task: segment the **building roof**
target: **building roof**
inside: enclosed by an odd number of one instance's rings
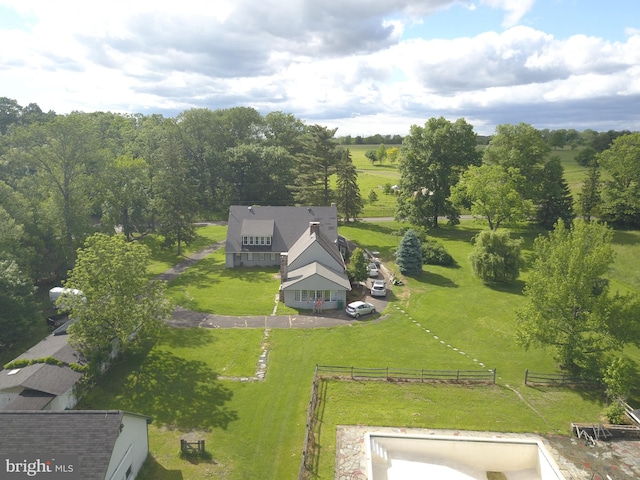
[[[306,279],[307,279],[315,275],[319,276],[335,284],[336,288],[342,288],[349,291],[351,287],[348,277],[346,273],[333,270],[325,266],[318,262],[313,262],[304,266],[294,270],[288,273],[288,279],[282,283],[283,290],[292,287]]]
[[[303,233],[300,237],[290,249],[288,252],[287,262],[289,266],[312,245],[315,243],[319,244],[326,252],[330,254],[337,264],[345,268],[344,260],[337,247],[337,243],[330,243],[321,232],[319,234],[313,233],[307,234]]]
[[[20,394],[7,404],[4,406],[3,410],[43,410],[55,397],[55,395],[37,391],[29,390],[23,390]]]
[[[329,242],[337,241],[337,210],[336,206],[324,207],[260,206],[235,206],[230,207],[229,212],[227,236],[225,247],[227,253],[234,253],[256,251],[261,250],[253,246],[242,246],[242,239],[243,231],[254,231],[260,232],[269,227],[262,221],[273,221],[272,245],[268,250],[274,252],[287,252],[309,226],[309,222],[319,222],[321,232]],[[268,235],[261,233],[253,233],[253,235]],[[244,227],[245,221],[248,221]]]
[[[68,364],[75,363],[81,363],[80,357],[76,350],[68,343],[69,335],[55,335],[53,334],[46,337],[41,341],[19,356],[14,360],[29,359],[38,359],[48,357],[53,357],[60,361]]]
[[[274,224],[274,219],[263,220],[245,219],[242,221],[241,232],[241,236],[273,236]]]
[[[121,411],[47,411],[0,411],[0,430],[3,434],[0,438],[0,451],[5,458],[21,461],[26,453],[37,456],[43,461],[52,460],[59,456],[73,456],[74,475],[85,480],[104,480],[108,469],[115,443],[120,433],[124,415],[140,416]],[[143,415],[149,424],[152,419]]]
[[[24,389],[34,390],[54,395],[61,395],[65,393],[82,378],[82,373],[77,372],[66,366],[51,365],[43,363],[38,363],[28,366],[19,368],[0,371],[0,390],[6,390],[21,387]]]
[[[38,363],[24,367],[0,370],[0,390],[19,389],[31,390],[51,395],[63,395],[81,379],[83,374],[71,369],[68,365],[74,363],[82,363],[76,350],[68,344],[68,336],[51,334],[19,356],[15,360],[43,359],[48,357],[52,357],[66,364],[61,366],[42,363]]]

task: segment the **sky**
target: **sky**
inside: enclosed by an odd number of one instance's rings
[[[222,109],[240,106],[253,107],[264,115],[273,111],[287,112],[308,123],[338,128],[338,135],[407,134],[411,125],[423,125],[430,117],[465,118],[479,135],[492,134],[497,125],[525,122],[542,129],[640,130],[640,4],[635,0],[121,0],[0,0],[0,96],[16,100],[22,107],[36,102],[42,110],[59,113],[105,111],[173,116],[192,108]]]

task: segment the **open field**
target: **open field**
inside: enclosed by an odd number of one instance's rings
[[[522,282],[508,289],[495,289],[484,286],[472,276],[467,260],[472,238],[480,227],[471,221],[454,228],[444,227],[431,232],[456,259],[457,267],[426,267],[422,277],[406,279],[406,287],[393,287],[384,319],[376,323],[369,320],[334,328],[272,330],[265,341],[262,330],[171,330],[154,349],[117,364],[83,405],[93,408],[123,408],[155,416],[149,432],[152,458],[142,478],[166,480],[215,478],[228,479],[270,479],[295,478],[299,469],[311,383],[315,364],[438,369],[498,369],[497,385],[485,387],[326,382],[323,389],[324,400],[319,431],[320,455],[318,478],[333,479],[336,424],[364,424],[440,428],[568,433],[570,421],[597,422],[605,406],[601,397],[593,392],[524,387],[524,369],[547,372],[556,371],[552,358],[544,349],[525,351],[516,346],[513,328],[514,310],[523,303]],[[390,260],[399,238],[394,233],[400,225],[390,222],[340,227],[341,234],[379,252],[384,260]],[[617,232],[618,259],[612,270],[615,282],[640,292],[638,280],[625,278],[634,266],[625,265],[640,255],[636,232]],[[178,456],[180,437],[205,438],[214,461],[187,461]],[[257,382],[222,381],[219,376],[253,376],[262,342],[267,342],[269,354],[266,380]],[[206,264],[182,285],[187,288],[199,282],[206,288]],[[522,229],[527,251],[538,231]],[[241,300],[236,301],[251,309],[254,302]],[[241,295],[242,287],[233,287],[234,295]],[[223,303],[225,294],[212,296]],[[221,259],[212,254],[212,263]],[[221,291],[219,283],[211,288]]]

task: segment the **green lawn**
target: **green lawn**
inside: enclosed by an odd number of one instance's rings
[[[254,376],[263,330],[242,329],[220,330],[173,330],[152,350],[114,366],[104,381],[82,405],[94,408],[122,408],[152,415],[155,419],[150,428],[151,461],[141,479],[178,480],[211,478],[232,479],[258,478],[269,479],[295,478],[299,469],[311,383],[315,364],[438,369],[497,369],[497,386],[477,387],[327,381],[323,386],[323,404],[318,438],[320,447],[318,478],[333,479],[336,424],[365,424],[433,428],[568,433],[571,421],[596,422],[605,405],[593,394],[561,389],[523,387],[524,369],[547,372],[556,370],[550,354],[541,348],[523,352],[514,342],[514,310],[523,303],[522,282],[504,290],[486,287],[472,276],[467,260],[472,238],[480,227],[471,221],[454,228],[444,227],[431,232],[455,258],[457,267],[426,267],[421,279],[406,279],[406,287],[393,287],[383,321],[354,322],[342,327],[319,329],[276,329],[270,332],[267,378],[259,383],[222,380],[218,376]],[[270,273],[249,272],[263,277],[247,286],[241,275],[248,270],[226,271],[222,252],[218,252],[189,270],[171,286],[172,295],[192,296],[203,302],[210,298],[209,308],[217,312],[241,303],[245,313],[271,311],[276,288],[267,287]],[[399,239],[394,234],[400,224],[388,223],[341,226],[340,233],[374,250],[380,250],[382,258],[389,261]],[[638,291],[637,278],[623,278],[637,267],[638,239],[637,232],[616,232],[616,249],[620,250],[612,272],[614,280]],[[178,456],[179,439],[187,435],[205,439],[216,463],[185,461]],[[538,231],[522,230],[527,250]],[[264,286],[267,299],[259,308],[258,292]],[[245,292],[252,292],[250,302]]]
[[[150,247],[152,254],[152,261],[147,272],[151,278],[165,271],[169,268],[181,262],[191,254],[200,250],[212,244],[220,242],[225,240],[227,229],[226,225],[211,225],[209,226],[196,227],[196,240],[183,248],[182,255],[177,255],[177,247],[167,248],[162,246],[163,237],[156,234],[151,234],[144,237],[140,242]]]
[[[225,252],[222,248],[208,257],[192,266],[176,279],[169,284],[168,292],[170,297],[176,304],[195,311],[228,315],[271,315],[275,304],[275,297],[278,292],[280,283],[279,271],[277,267],[267,268],[243,268],[229,269],[225,267]]]

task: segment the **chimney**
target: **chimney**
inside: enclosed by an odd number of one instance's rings
[[[280,274],[281,282],[285,282],[288,278],[288,253],[281,253],[280,256]]]
[[[310,235],[314,234],[319,235],[320,229],[320,222],[309,222],[309,231]]]

